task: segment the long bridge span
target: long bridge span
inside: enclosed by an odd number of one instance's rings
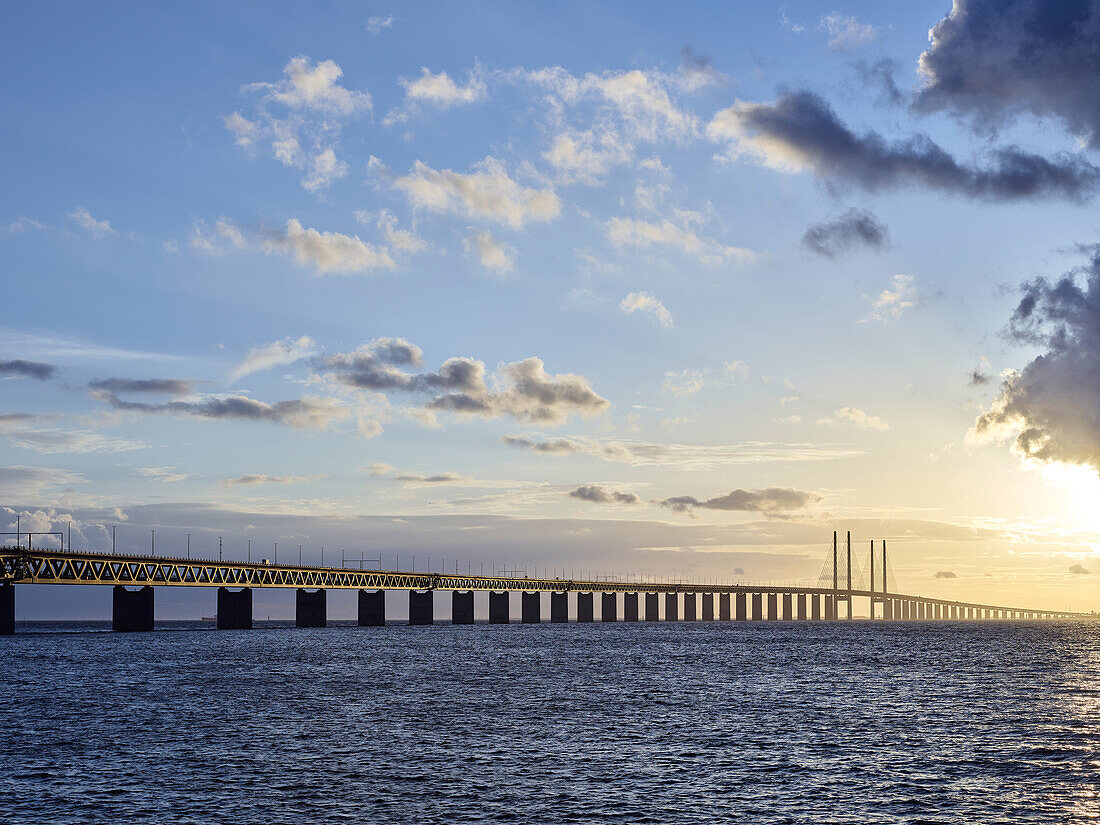
[[[252,591],[256,588],[280,588],[296,590],[296,624],[300,627],[322,627],[327,623],[327,590],[358,590],[358,625],[373,626],[386,624],[385,590],[408,591],[409,624],[434,624],[434,591],[451,591],[452,624],[474,623],[474,591],[488,591],[489,623],[510,622],[511,593],[519,591],[522,623],[543,622],[543,593],[550,593],[550,622],[595,622],[595,594],[600,593],[600,621],[819,621],[853,617],[853,601],[868,599],[869,617],[887,620],[1034,620],[1094,618],[1096,614],[948,600],[887,590],[886,542],[881,542],[880,587],[876,590],[875,553],[872,541],[870,587],[852,587],[850,535],[846,571],[841,567],[834,533],[831,586],[725,584],[679,581],[649,582],[390,571],[98,553],[28,547],[0,548],[0,635],[15,633],[16,584],[113,585],[113,626],[115,630],[153,630],[155,587],[217,587],[217,626],[222,629],[252,628]]]

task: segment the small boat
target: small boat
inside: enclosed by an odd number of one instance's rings
[[[213,622],[217,621],[216,616],[202,616],[200,620],[204,622]]]

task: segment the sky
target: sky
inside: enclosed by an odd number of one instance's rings
[[[1052,609],[1100,610],[1100,262],[1095,209],[1100,166],[1100,3],[960,0],[949,3],[712,3],[124,4],[35,3],[4,7],[0,57],[6,76],[0,132],[0,246],[6,311],[0,321],[0,518],[7,529],[72,530],[73,548],[124,551],[203,555],[258,556],[286,559],[380,558],[384,568],[578,571],[699,580],[816,582],[835,530],[851,531],[862,567],[870,539],[889,541],[892,575],[902,592]],[[36,588],[19,602],[20,619],[107,616],[109,591]],[[158,614],[193,616],[195,599],[177,594],[158,602]],[[257,609],[288,610],[291,596],[264,594]]]

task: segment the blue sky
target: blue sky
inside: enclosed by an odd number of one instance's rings
[[[733,578],[815,578],[832,529],[896,539],[896,577],[914,591],[969,598],[981,591],[1096,606],[1081,568],[1099,574],[1094,450],[1020,402],[1020,385],[1002,385],[1002,370],[1021,370],[1045,350],[1041,338],[1005,334],[1026,282],[1084,267],[1095,239],[1091,131],[1071,112],[993,86],[960,12],[930,48],[929,30],[951,11],[945,4],[788,4],[476,4],[398,6],[265,4],[36,4],[3,11],[4,107],[0,233],[7,312],[0,322],[0,503],[41,528],[76,522],[75,546],[102,547],[114,522],[137,548],[154,528],[166,547],[198,535],[350,547],[381,554],[451,547],[475,564],[507,554],[516,563]],[[1030,425],[1047,427],[1042,456],[1011,440]],[[975,19],[1028,3],[961,3]],[[1027,174],[1002,173],[1007,148],[1027,153]],[[945,91],[949,71],[969,73],[971,97]],[[956,171],[933,170],[924,149],[932,142]],[[835,126],[851,137],[840,149],[825,138]],[[1038,160],[1058,169],[1026,182]],[[41,376],[13,361],[49,366]],[[975,425],[990,410],[997,426]]]

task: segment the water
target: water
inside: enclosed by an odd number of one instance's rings
[[[20,625],[21,635],[0,641],[0,821],[7,823],[326,823],[330,822],[707,823],[1085,822],[1100,819],[1100,626],[1083,623],[1028,624],[806,623],[331,628],[212,631],[210,625],[165,623],[181,630],[132,635],[86,632],[107,625]]]

